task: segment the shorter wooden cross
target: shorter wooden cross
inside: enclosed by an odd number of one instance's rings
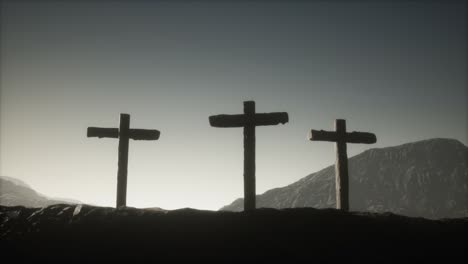
[[[244,101],[244,114],[230,115],[218,115],[209,117],[209,122],[211,126],[224,128],[233,127],[243,127],[244,137],[244,211],[253,211],[256,207],[255,176],[255,127],[259,126],[276,125],[288,122],[288,114],[285,112],[263,113],[255,113],[255,101]]]
[[[309,137],[309,140],[314,141],[327,141],[336,142],[336,162],[335,166],[336,180],[336,207],[345,211],[349,211],[349,183],[348,170],[347,147],[346,143],[358,143],[371,144],[376,143],[376,135],[372,133],[362,132],[356,132],[346,133],[346,121],[343,119],[335,119],[335,131],[311,130]]]
[[[120,124],[119,128],[110,128],[88,127],[87,132],[87,137],[110,138],[119,138],[118,157],[117,187],[117,196],[116,205],[117,207],[126,206],[127,180],[128,157],[129,139],[140,140],[157,140],[161,134],[158,130],[136,129],[130,129],[130,114],[120,114]]]

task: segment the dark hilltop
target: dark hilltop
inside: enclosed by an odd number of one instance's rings
[[[369,213],[345,212],[334,209],[295,208],[291,209],[260,209],[250,212],[201,211],[192,209],[183,209],[170,211],[127,208],[118,209],[83,205],[58,204],[43,208],[8,207],[0,206],[0,238],[2,257],[19,261],[55,261],[63,263],[70,261],[122,261],[195,260],[238,261],[261,260],[306,260],[310,262],[334,261],[338,259],[355,260],[362,262],[378,262],[384,260],[398,261],[412,259],[422,261],[440,258],[449,261],[466,258],[468,253],[468,218],[431,220],[423,218],[413,218],[387,213]]]

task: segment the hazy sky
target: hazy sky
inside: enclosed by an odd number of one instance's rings
[[[335,117],[347,119],[348,129],[375,132],[379,141],[373,145],[349,145],[347,153],[351,156],[373,147],[384,147],[434,137],[455,138],[468,145],[466,1],[357,2],[257,1],[92,1],[43,1],[39,3],[20,1],[2,1],[0,43],[0,175],[23,179],[39,192],[52,196],[72,198],[93,204],[115,206],[118,139],[86,138],[87,126],[118,127],[120,113],[130,113],[131,127],[161,130],[160,141],[130,141],[127,202],[129,206],[144,207],[217,209],[243,195],[243,161],[242,128],[211,128],[207,119],[212,114],[241,114],[244,100],[256,100],[258,112],[288,111],[291,121],[285,125],[257,128],[257,193],[289,184],[335,162],[333,143],[307,141],[306,136],[310,128],[332,130]]]

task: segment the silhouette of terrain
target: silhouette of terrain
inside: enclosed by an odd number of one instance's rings
[[[457,140],[436,138],[405,144],[399,146],[368,150],[349,159],[350,195],[350,210],[355,211],[384,212],[392,212],[398,214],[436,219],[441,218],[468,217],[468,148]],[[302,207],[325,208],[335,208],[335,173],[334,164],[322,170],[313,173],[286,187],[276,188],[257,196],[257,207],[274,208],[295,208]],[[243,199],[238,199],[231,204],[220,209],[230,211],[243,211]]]
[[[61,198],[51,198],[37,192],[24,182],[18,179],[12,178],[13,177],[0,176],[0,205],[7,206],[15,206],[38,207],[43,207],[55,204],[81,204],[81,202],[76,200]]]
[[[248,213],[203,211],[188,209],[165,211],[124,208],[117,209],[84,205],[67,205],[63,204],[40,208],[10,207],[0,206],[0,244],[3,259],[13,259],[17,261],[55,261],[59,262],[98,261],[152,261],[188,259],[192,261],[203,259],[219,261],[236,260],[286,260],[290,263],[295,260],[320,261],[334,261],[341,258],[363,262],[397,261],[413,259],[420,261],[432,260],[440,256],[446,261],[466,258],[468,250],[468,218],[436,220],[412,218],[391,214],[351,213],[330,209],[299,208],[278,210],[274,209],[259,209]]]

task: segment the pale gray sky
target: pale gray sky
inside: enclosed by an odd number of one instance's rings
[[[145,207],[216,209],[243,195],[242,129],[223,129],[209,127],[208,115],[241,113],[243,100],[256,100],[258,112],[288,111],[291,121],[283,126],[257,128],[257,193],[289,184],[334,162],[334,147],[332,143],[308,142],[305,137],[311,128],[332,130],[334,118],[348,119],[348,129],[377,133],[377,145],[348,145],[350,156],[372,147],[384,147],[434,137],[455,138],[468,145],[467,100],[466,3],[462,1],[361,2],[251,1],[174,1],[101,1],[30,2],[1,1],[0,158],[0,175],[22,179],[44,194],[77,199],[87,203],[115,206],[118,140],[86,138],[87,126],[118,127],[119,113],[131,114],[131,127],[161,130],[160,141],[130,141],[128,188],[128,206]]]

